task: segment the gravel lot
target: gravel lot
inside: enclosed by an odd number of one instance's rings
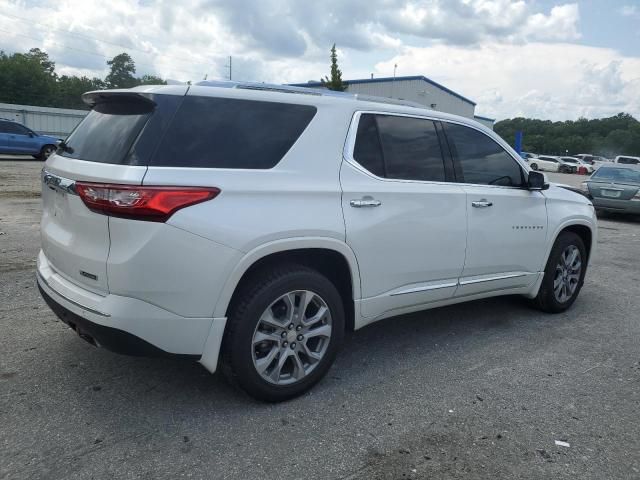
[[[39,162],[0,160],[0,473],[0,478],[22,479],[199,478],[261,479],[534,478],[626,479],[640,476],[640,219],[609,218],[601,222],[599,247],[580,298],[569,312],[554,316],[539,314],[519,298],[499,298],[388,319],[350,335],[329,376],[307,395],[282,405],[259,404],[230,388],[218,375],[212,376],[197,364],[177,360],[129,358],[94,348],[76,337],[46,306],[35,289],[34,266],[39,244]],[[552,180],[579,184],[583,177],[551,174]],[[571,447],[556,446],[555,440],[567,441]]]

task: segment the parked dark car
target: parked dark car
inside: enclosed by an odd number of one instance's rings
[[[615,212],[633,214],[640,214],[640,166],[612,164],[600,166],[587,181],[582,184],[582,190],[592,198],[592,203],[598,212]]]
[[[56,150],[56,146],[60,139],[50,136],[39,134],[19,123],[8,119],[0,119],[0,154],[21,155],[31,155],[38,159],[45,160]]]

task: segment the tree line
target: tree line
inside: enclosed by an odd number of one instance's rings
[[[50,59],[47,53],[37,48],[32,48],[26,53],[7,54],[0,50],[0,103],[19,104],[50,107],[78,109],[89,109],[81,100],[81,95],[88,91],[109,88],[130,88],[138,85],[151,84],[167,84],[164,80],[153,75],[135,76],[136,69],[134,60],[126,53],[119,54],[106,62],[109,72],[104,79],[81,76],[58,75],[55,70],[55,62]]]
[[[640,122],[631,115],[626,113],[620,113],[612,117],[590,120],[583,118],[573,121],[555,121],[521,118],[508,119],[495,123],[494,130],[513,147],[517,130],[523,132],[523,151],[552,155],[573,155],[583,153],[588,153],[610,158],[620,155],[640,156]]]

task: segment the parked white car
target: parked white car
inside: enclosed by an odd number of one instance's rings
[[[189,356],[214,373],[220,364],[226,376],[256,398],[277,402],[303,393],[324,376],[338,352],[345,332],[394,315],[499,295],[523,295],[546,312],[562,312],[571,306],[579,294],[596,239],[596,216],[587,197],[547,183],[541,173],[529,171],[524,161],[496,134],[470,119],[346,94],[260,84],[204,83],[192,86],[151,86],[87,93],[82,97],[93,109],[43,167],[42,249],[37,258],[37,282],[44,298],[60,318],[91,344],[128,354]]]
[[[614,163],[633,165],[639,165],[640,163],[640,157],[628,156],[616,156],[614,160]]]
[[[529,160],[529,165],[532,170],[537,170],[553,172],[559,172],[560,167],[561,163],[557,157],[553,156],[545,156],[543,155]]]
[[[577,157],[572,157],[564,156],[559,158],[564,162],[574,165],[577,168],[582,167],[586,170],[587,174],[592,174],[595,169],[593,165],[588,163]]]

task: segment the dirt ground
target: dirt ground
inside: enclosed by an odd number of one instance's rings
[[[124,357],[88,345],[57,319],[41,299],[35,285],[35,260],[39,247],[39,174],[42,162],[0,160],[0,479],[155,479],[159,478],[298,479],[483,479],[487,478],[640,479],[640,220],[611,217],[601,221],[599,244],[580,297],[570,310],[560,315],[543,315],[518,298],[496,298],[388,319],[349,335],[330,375],[308,394],[287,403],[271,405],[255,402],[228,386],[219,375],[211,376],[199,364],[176,360]],[[580,176],[566,176],[568,181],[581,182]]]

